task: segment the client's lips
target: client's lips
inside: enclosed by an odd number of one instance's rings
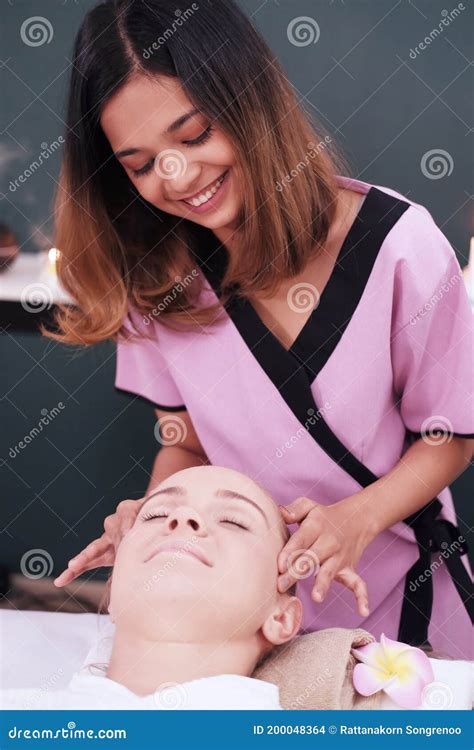
[[[145,563],[161,552],[164,551],[173,551],[193,556],[207,566],[212,566],[212,565],[202,550],[189,540],[168,540],[157,545],[147,557],[144,561]]]

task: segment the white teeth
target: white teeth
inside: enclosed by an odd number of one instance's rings
[[[188,200],[183,201],[187,203],[196,207],[208,201],[217,191],[220,187],[225,175],[221,176],[206,192]]]

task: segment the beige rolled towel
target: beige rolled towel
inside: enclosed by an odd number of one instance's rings
[[[357,662],[350,650],[377,640],[370,633],[362,629],[330,628],[295,637],[290,643],[275,647],[265,660],[253,673],[252,677],[272,682],[279,687],[281,706],[287,710],[301,709],[308,710],[345,709],[349,710],[376,709],[380,706],[381,698],[380,691],[369,697],[361,696],[354,688],[352,679],[353,669]]]

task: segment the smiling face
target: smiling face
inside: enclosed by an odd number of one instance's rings
[[[124,537],[117,552],[111,586],[111,612],[116,622],[128,623],[131,627],[144,629],[150,635],[172,633],[174,640],[187,641],[199,638],[212,640],[228,638],[244,639],[255,635],[289,597],[277,591],[277,557],[285,542],[287,531],[275,504],[259,485],[237,471],[216,466],[203,466],[182,470],[164,480],[144,504],[133,527]],[[298,626],[299,599],[293,616],[296,630]]]
[[[138,191],[151,204],[164,212],[193,221],[213,230],[233,226],[239,211],[241,191],[236,163],[231,143],[221,130],[194,107],[177,79],[163,76],[149,77],[141,75],[131,79],[107,101],[102,111],[100,123],[113,151]],[[197,194],[192,206],[183,199],[192,200]],[[209,202],[202,202],[205,198],[210,198]]]

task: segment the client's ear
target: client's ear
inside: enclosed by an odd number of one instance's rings
[[[262,626],[262,633],[267,640],[274,645],[278,645],[286,642],[292,639],[298,632],[301,626],[303,615],[303,604],[297,596],[290,596],[284,595],[280,597],[275,609],[266,619]]]

